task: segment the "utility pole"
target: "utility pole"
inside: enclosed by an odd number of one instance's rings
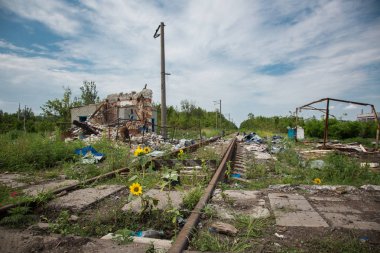
[[[26,132],[26,106],[25,104],[24,111],[24,132]]]
[[[222,110],[221,103],[221,99],[219,100],[220,110],[220,126],[221,130],[223,130],[222,123]]]
[[[164,26],[165,26],[163,22],[161,22],[156,31],[153,37],[156,38],[160,36],[161,36],[160,43],[161,41],[161,133],[164,139],[167,139],[167,124],[166,126],[167,118],[166,97],[165,76],[166,75],[165,70],[165,55],[164,34]],[[158,34],[158,30],[160,30],[160,34]]]
[[[215,110],[215,128],[218,129],[218,107],[216,107]],[[219,102],[219,112],[220,114],[222,113],[221,109],[222,110],[221,102],[222,100],[217,101],[217,100],[211,102],[214,102],[214,106],[218,104]],[[222,118],[220,115],[220,128],[222,125]]]
[[[20,104],[19,102],[18,113],[18,120],[20,120],[20,115],[21,109]]]

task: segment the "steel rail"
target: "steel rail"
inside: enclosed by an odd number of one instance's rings
[[[56,195],[62,192],[67,191],[72,191],[84,185],[86,185],[94,182],[100,180],[111,177],[122,172],[126,172],[129,171],[129,168],[122,168],[100,175],[96,176],[87,180],[70,185],[66,186],[50,191],[53,195]],[[0,217],[6,214],[9,209],[25,204],[37,205],[37,201],[22,201],[14,204],[8,204],[0,207]],[[195,150],[200,147],[206,145],[219,139],[220,137],[221,136],[217,136],[203,142],[197,143],[192,145],[185,148],[182,149],[191,151]],[[179,150],[175,150],[170,153],[169,156],[173,156],[177,155],[180,151]],[[153,161],[162,158],[160,157],[155,157],[146,163],[148,164]]]
[[[187,248],[188,244],[193,232],[199,221],[202,209],[203,209],[211,197],[215,189],[218,182],[224,175],[226,169],[227,163],[233,156],[236,149],[236,137],[230,143],[226,151],[223,156],[222,160],[207,187],[204,194],[202,196],[195,207],[184,226],[181,230],[176,239],[167,253],[179,253],[183,251]]]

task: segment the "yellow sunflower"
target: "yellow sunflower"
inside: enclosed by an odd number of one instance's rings
[[[184,152],[181,148],[179,151],[180,156],[181,154],[182,156]]]
[[[151,149],[149,147],[145,147],[144,150],[145,153],[147,154],[151,152]]]
[[[134,156],[138,156],[145,151],[142,149],[141,148],[139,145],[136,150],[134,152]]]
[[[315,178],[313,181],[314,184],[321,184],[321,179],[319,178]]]
[[[142,194],[142,186],[138,183],[133,183],[129,188],[131,193],[134,195],[138,196]]]

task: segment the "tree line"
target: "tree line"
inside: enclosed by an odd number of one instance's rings
[[[81,93],[80,97],[72,97],[72,90],[68,87],[64,87],[63,97],[61,99],[57,98],[47,101],[41,108],[43,112],[41,115],[35,115],[31,108],[25,107],[23,108],[19,107],[17,113],[7,113],[0,110],[0,133],[5,133],[14,130],[21,130],[29,132],[41,132],[52,131],[58,128],[64,129],[71,125],[70,109],[73,107],[91,104],[99,102],[98,92],[94,81],[83,81],[83,85],[80,87]]]
[[[73,97],[70,87],[64,87],[62,98],[56,98],[48,101],[41,106],[43,113],[40,115],[35,115],[31,108],[20,109],[15,113],[8,113],[0,110],[0,133],[5,133],[14,130],[24,130],[28,132],[39,132],[52,131],[58,127],[63,130],[71,126],[71,121],[70,109],[74,107],[86,105],[100,102],[95,82],[91,81],[84,81],[82,86],[80,87],[81,93],[80,97]],[[218,129],[237,129],[236,125],[228,120],[218,112],[209,112],[202,108],[187,100],[183,100],[180,104],[180,108],[172,106],[167,106],[167,125],[174,128],[183,129],[215,128],[217,123]],[[157,125],[161,125],[160,120],[161,107],[159,103],[152,105],[157,109],[158,115],[158,120]]]
[[[329,122],[328,134],[330,139],[346,139],[359,137],[364,138],[375,138],[377,126],[376,122],[343,121],[331,118]],[[240,125],[240,129],[243,131],[252,131],[263,130],[270,131],[274,133],[287,133],[287,127],[295,127],[296,121],[295,116],[288,116],[282,117],[278,116],[268,117],[260,116],[256,117],[250,113],[247,120],[243,121]],[[299,118],[297,124],[305,129],[306,136],[316,138],[323,138],[325,123],[323,119],[319,120],[314,117],[313,118],[307,119]]]
[[[180,107],[168,106],[167,109],[167,124],[169,127],[181,129],[188,129],[211,128],[215,128],[227,130],[237,129],[237,126],[232,122],[225,118],[223,114],[220,115],[219,111],[214,111],[210,112],[200,107],[195,105],[195,103],[188,100],[182,100],[180,103]],[[160,125],[161,119],[161,104],[155,104],[154,107],[156,108],[158,115],[158,125]]]

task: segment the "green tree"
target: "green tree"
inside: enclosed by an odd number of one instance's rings
[[[98,92],[94,81],[83,81],[83,85],[80,87],[81,93],[81,102],[83,105],[87,105],[97,103],[99,102]]]
[[[71,97],[72,93],[71,89],[69,87],[65,88],[64,86],[64,91],[63,98],[61,99],[57,99],[49,100],[40,108],[42,109],[45,116],[50,116],[56,117],[60,119],[65,122],[69,122],[70,120],[70,108],[76,106],[80,105],[81,104],[77,100],[71,101]]]

